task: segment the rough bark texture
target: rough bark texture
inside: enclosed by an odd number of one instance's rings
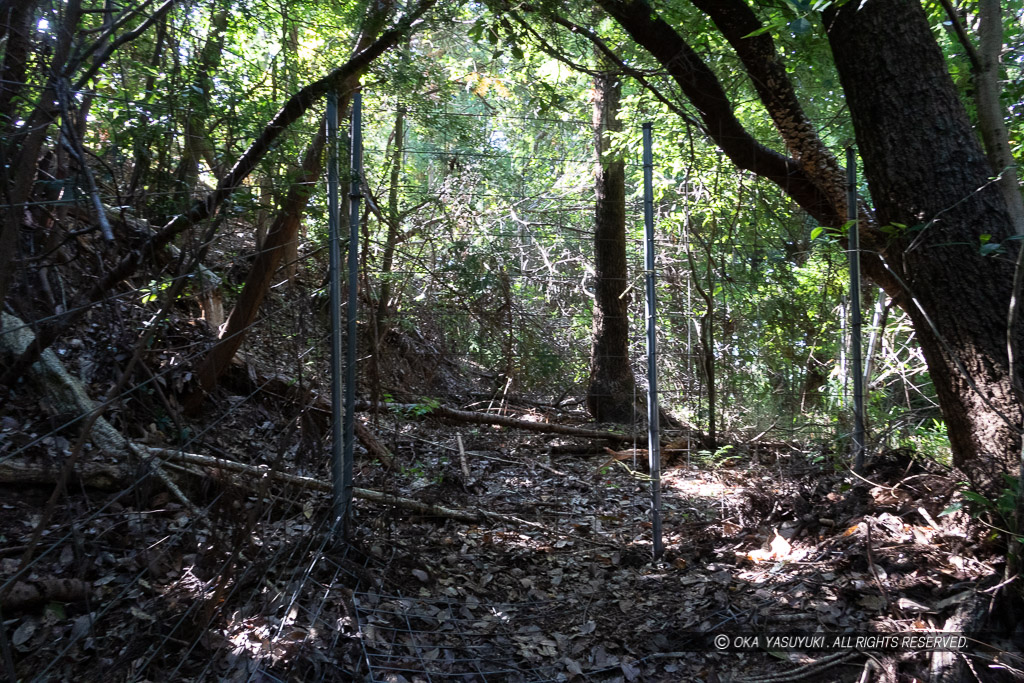
[[[596,278],[593,314],[593,338],[587,406],[594,419],[600,422],[630,423],[636,420],[635,399],[635,382],[629,360],[629,337],[628,296],[623,296],[628,287],[625,227],[625,164],[620,156],[609,156],[610,141],[606,133],[618,129],[617,117],[621,93],[620,77],[610,72],[603,72],[595,77],[593,112],[597,158],[594,260]]]
[[[1014,399],[1009,384],[1005,334],[1014,265],[1007,259],[981,257],[979,235],[991,233],[993,242],[1001,242],[1014,233],[1000,190],[989,181],[990,171],[920,5],[913,0],[869,0],[863,3],[849,3],[829,16],[827,27],[835,62],[841,78],[879,223],[918,226],[884,245],[881,254],[906,286],[889,292],[912,317],[948,427],[955,463],[978,485],[988,491],[1001,486],[999,473],[1014,471],[1017,440],[1013,426],[1021,423],[1021,407]]]
[[[741,0],[692,0],[695,6],[709,16],[739,56],[761,101],[797,163],[827,198],[834,211],[840,216],[845,216],[846,199],[844,173],[831,151],[823,144],[814,125],[805,114],[770,34],[749,35],[761,28],[761,23],[752,10]]]
[[[635,41],[659,61],[698,112],[707,133],[739,168],[751,171],[777,184],[822,224],[832,225],[837,212],[827,192],[814,182],[798,161],[773,150],[757,141],[734,115],[732,105],[714,73],[672,27],[657,15],[644,0],[598,0],[598,4],[622,26]]]

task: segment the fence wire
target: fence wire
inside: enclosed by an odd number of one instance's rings
[[[142,354],[144,369],[104,407],[104,417],[130,440],[164,455],[145,458],[83,450],[85,465],[47,501],[89,412],[50,414],[27,383],[16,385],[1,411],[0,467],[18,468],[29,497],[3,506],[0,593],[36,591],[27,614],[4,605],[4,633],[11,667],[22,680],[78,679],[84,669],[96,680],[398,680],[562,681],[564,643],[538,636],[538,625],[566,608],[556,600],[503,602],[409,589],[378,525],[386,506],[357,502],[358,543],[337,546],[329,532],[327,495],[313,483],[326,479],[326,350],[322,193],[317,193],[296,246],[295,276],[276,282],[220,390],[193,416],[183,414],[176,397],[218,333],[196,329],[197,304],[183,296],[162,320],[152,319],[160,292],[191,273],[148,272],[97,302],[52,350],[90,396],[104,396],[145,329],[156,324],[164,330]],[[484,121],[486,152],[419,128],[417,145],[405,150],[398,185],[388,186],[386,141],[397,109],[381,105],[370,119],[367,177],[379,205],[364,216],[358,398],[423,407],[440,402],[497,413],[521,411],[584,423],[593,315],[593,172],[589,121],[522,117],[504,118],[566,135],[564,149],[532,154],[513,153],[494,118],[467,111],[429,111],[430,117]],[[658,244],[662,405],[696,434],[708,430],[708,383],[717,387],[717,425],[733,444],[755,439],[792,443],[842,437],[847,426],[829,417],[847,396],[842,373],[831,372],[841,316],[838,290],[807,285],[822,303],[791,338],[781,338],[787,323],[771,308],[792,302],[799,283],[780,274],[796,262],[827,279],[839,270],[840,252],[812,246],[801,223],[789,236],[762,228],[771,212],[784,210],[756,187],[747,194],[745,231],[706,227],[716,206],[711,192],[682,190],[673,201],[691,202],[684,220],[667,199],[656,207],[664,226]],[[24,268],[14,311],[24,310],[23,325],[3,326],[4,337],[81,312],[75,296],[100,275],[84,266],[73,276],[56,270],[103,257],[78,235]],[[380,480],[397,491],[400,478],[416,481],[424,452],[458,457],[452,439],[417,433],[422,415],[409,410],[366,426],[390,447],[397,464]],[[634,191],[626,205],[631,333],[628,357],[639,401],[644,389],[640,204]],[[224,275],[227,301],[236,297],[257,248],[249,224],[229,220],[206,265]],[[880,388],[907,410],[886,426],[894,441],[933,411],[928,392],[905,380],[891,363],[879,373]],[[385,198],[393,189],[415,208],[389,245]],[[700,322],[710,309],[701,289],[711,296],[717,338],[702,350]],[[566,443],[538,443],[501,434],[503,449],[551,450]],[[892,358],[916,353],[908,329],[889,337]],[[84,197],[29,202],[21,209],[47,211],[79,205]],[[31,278],[42,278],[61,294],[47,311]],[[383,464],[361,453],[364,476],[378,476]],[[156,192],[148,200],[189,201],[191,193]],[[628,181],[638,189],[639,161],[628,159]],[[122,194],[107,190],[101,200],[121,207]],[[710,379],[700,365],[710,354],[717,374]],[[624,499],[641,508],[645,495],[632,491]],[[822,367],[824,376],[811,388],[808,375]],[[390,283],[390,300],[379,301],[383,282]],[[293,486],[278,473],[308,478]],[[473,456],[501,461],[507,451]],[[391,247],[393,264],[385,270],[384,252]],[[107,185],[125,181],[112,172]]]

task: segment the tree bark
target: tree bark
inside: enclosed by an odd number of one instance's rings
[[[15,99],[21,92],[26,80],[31,47],[32,21],[37,0],[22,0],[21,2],[9,3],[3,10],[4,16],[2,20],[3,32],[6,38],[3,61],[0,65],[0,140],[6,139],[7,135],[16,119]]]
[[[829,39],[846,98],[879,224],[912,226],[882,246],[883,268],[899,277],[899,285],[886,288],[911,317],[934,383],[952,446],[954,461],[982,491],[993,492],[1004,486],[999,474],[1014,472],[1022,411],[1011,390],[1006,345],[1006,319],[1013,277],[1013,262],[980,255],[980,234],[989,233],[993,242],[1001,242],[1015,233],[1000,189],[989,181],[990,170],[920,4],[912,0],[870,0],[864,3],[851,3],[826,15]]]
[[[380,289],[376,317],[376,332],[378,340],[383,334],[383,329],[389,313],[392,288],[392,272],[402,218],[399,208],[399,187],[404,156],[405,118],[406,114],[404,107],[400,106],[396,116],[394,131],[394,147],[391,162],[388,196],[387,234],[383,252],[380,273]]]
[[[309,198],[322,171],[322,158],[326,140],[326,127],[322,125],[304,154],[299,175],[290,187],[283,207],[271,226],[256,255],[237,301],[228,318],[225,330],[218,341],[196,365],[195,374],[199,388],[184,400],[185,409],[191,412],[197,410],[203,398],[216,384],[218,379],[230,365],[232,359],[245,339],[249,329],[256,317],[284,255],[286,245],[296,239],[300,222]]]
[[[705,449],[713,451],[717,449],[717,391],[715,365],[714,317],[715,307],[715,280],[710,240],[699,239],[705,255],[705,275],[703,285],[690,246],[686,246],[686,253],[694,286],[705,303],[706,308],[697,325],[700,351],[700,368],[705,379],[708,405],[708,428],[704,444]],[[710,237],[713,241],[714,234]],[[692,224],[688,229],[692,230]]]
[[[626,258],[625,211],[625,164],[620,154],[612,151],[612,142],[608,133],[620,130],[617,118],[620,109],[621,85],[619,74],[603,70],[594,78],[593,119],[596,156],[594,262],[596,279],[593,309],[593,336],[587,406],[594,419],[599,422],[631,423],[636,420],[635,381],[629,360],[628,271]]]
[[[1005,124],[1005,112],[1000,99],[1000,59],[1003,46],[1003,31],[1001,5],[1001,0],[979,0],[979,47],[971,64],[974,70],[975,98],[977,106],[978,124],[992,171],[999,178],[998,183],[1006,201],[1017,235],[1024,235],[1024,200],[1018,180],[1018,166],[1011,149],[1008,130]],[[965,35],[965,46],[969,51],[973,50]]]
[[[729,157],[737,167],[748,170],[778,185],[823,225],[833,225],[838,217],[841,225],[843,215],[832,202],[832,191],[821,188],[797,160],[779,153],[756,140],[734,115],[732,104],[714,73],[676,31],[643,0],[598,0],[598,4],[624,28],[636,42],[651,54],[665,69],[697,111],[708,135]],[[742,4],[742,0],[730,0],[730,4]]]
[[[178,167],[175,176],[182,199],[178,203],[186,211],[192,195],[198,185],[200,160],[205,157],[215,158],[215,153],[207,133],[210,100],[214,87],[214,78],[221,64],[228,19],[227,8],[215,8],[210,19],[211,27],[197,64],[195,77],[187,99],[188,109],[184,124],[184,141]],[[211,165],[211,169],[216,176],[223,175],[219,165]]]
[[[991,173],[920,4],[914,0],[867,0],[831,8],[824,16],[835,64],[841,79],[877,215],[862,222],[862,267],[912,317],[946,421],[955,462],[982,491],[992,493],[1003,487],[1000,474],[1015,472],[1021,408],[1011,392],[1006,334],[1016,246],[1006,246],[1011,260],[981,256],[980,234],[999,244],[1015,234],[1004,197],[988,178]],[[743,0],[695,1],[714,22],[743,62],[761,99],[795,158],[786,157],[763,146],[739,122],[717,78],[691,47],[644,0],[599,0],[599,4],[664,67],[699,113],[708,134],[739,168],[747,169],[774,182],[822,224],[839,227],[845,222],[845,201],[836,192],[836,170],[812,128],[803,124],[791,84],[771,43],[762,36],[749,35],[761,26]],[[874,223],[914,227],[891,237],[863,226]]]

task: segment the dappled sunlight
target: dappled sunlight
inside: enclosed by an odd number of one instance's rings
[[[693,498],[720,499],[724,496],[735,493],[734,489],[712,475],[696,470],[680,468],[667,469],[661,476],[662,487],[665,494],[676,494],[685,498]]]

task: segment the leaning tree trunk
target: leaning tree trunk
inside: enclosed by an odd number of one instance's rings
[[[195,374],[199,386],[184,399],[186,408],[190,413],[198,410],[204,397],[216,384],[218,379],[228,368],[232,359],[245,339],[272,284],[272,280],[280,265],[288,243],[297,239],[299,225],[322,168],[321,161],[327,137],[325,120],[304,153],[299,174],[289,188],[283,208],[271,226],[257,253],[237,301],[228,318],[225,330],[220,339],[196,365]]]
[[[205,197],[194,202],[187,212],[174,217],[161,229],[149,237],[141,247],[132,251],[113,267],[105,272],[85,294],[77,299],[65,315],[40,325],[35,341],[0,374],[0,386],[8,386],[23,375],[40,354],[94,305],[107,297],[114,286],[134,273],[143,262],[145,256],[161,249],[186,228],[210,217],[239,188],[283,132],[331,89],[337,90],[364,71],[370,63],[406,35],[426,12],[434,6],[436,0],[421,0],[407,15],[370,45],[356,54],[348,61],[292,95],[253,141],[228,173],[219,179],[216,189]],[[6,257],[3,239],[0,239],[0,266]],[[0,222],[0,238],[6,236],[6,222]],[[0,286],[5,283],[6,271],[0,267]]]
[[[611,143],[606,133],[618,129],[617,115],[619,110],[621,87],[618,75],[602,71],[595,79],[593,116],[597,157],[594,254],[596,278],[593,317],[593,341],[587,404],[591,415],[599,422],[631,422],[635,419],[634,400],[635,382],[629,361],[628,345],[629,339],[628,298],[625,294],[628,286],[625,229],[625,165],[620,155],[609,153]]]
[[[215,387],[220,376],[227,370],[233,357],[245,339],[271,286],[272,279],[282,261],[290,253],[289,246],[297,241],[300,225],[310,197],[323,168],[322,157],[327,140],[326,117],[304,153],[298,178],[290,185],[283,207],[263,240],[235,306],[229,316],[224,333],[219,340],[196,365],[197,387],[185,397],[184,403],[187,411],[194,412],[199,409],[206,394]],[[355,54],[360,54],[370,46],[380,32],[387,15],[386,11],[370,10],[356,45]],[[358,83],[362,68],[350,75],[335,87],[339,95],[339,111],[345,110]]]
[[[830,44],[845,93],[879,225],[895,225],[900,233],[879,248],[884,261],[872,260],[874,275],[912,318],[947,424],[955,462],[982,491],[994,492],[1003,486],[1000,474],[1015,472],[1022,411],[1010,388],[1006,333],[1016,248],[1006,243],[1011,258],[982,256],[980,236],[987,233],[993,243],[1003,242],[1015,233],[999,188],[989,181],[991,171],[954,86],[922,8],[916,0],[871,0],[848,4],[827,16]]]

